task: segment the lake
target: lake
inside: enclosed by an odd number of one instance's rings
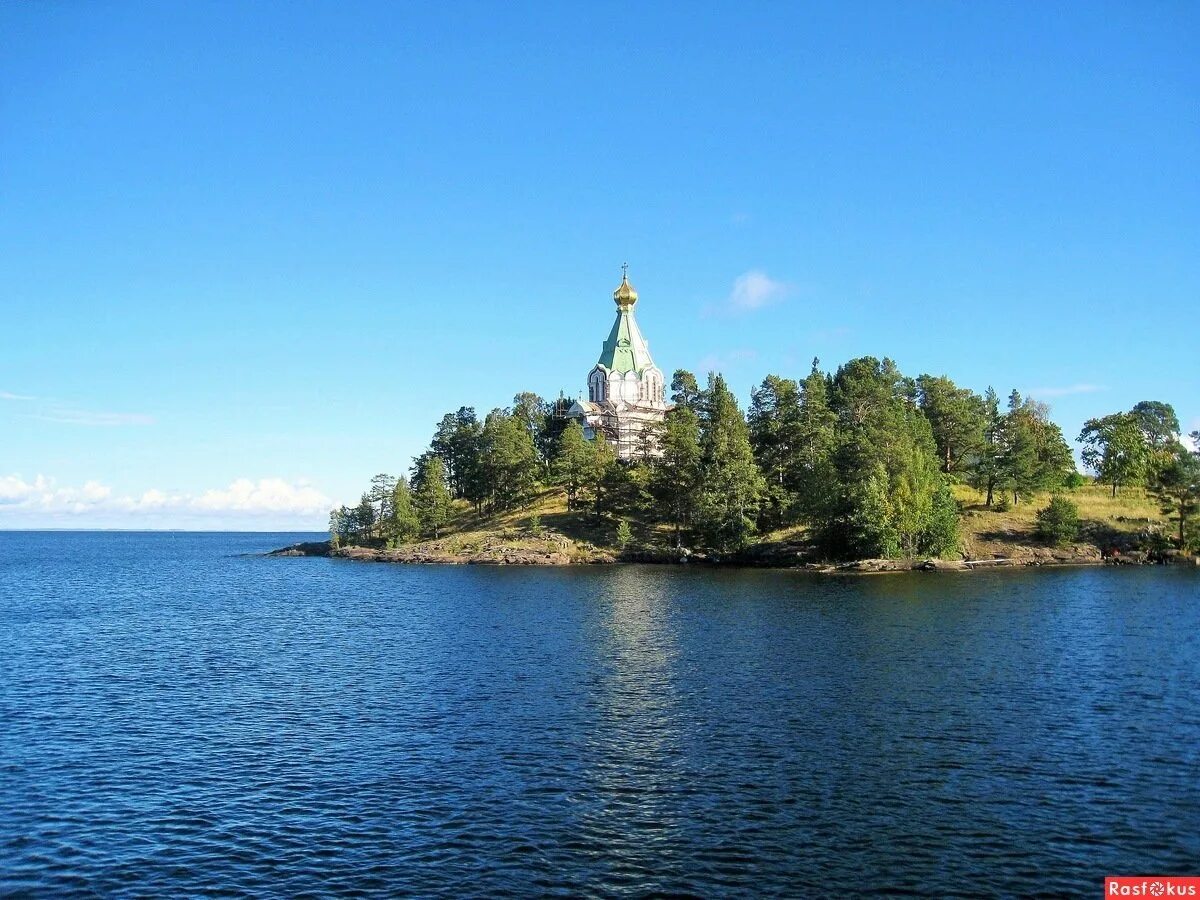
[[[1200,873],[1200,578],[1194,570],[1096,568],[836,578],[789,572],[621,566],[552,569],[406,566],[252,555],[310,536],[261,534],[0,532],[0,893],[182,896],[203,892],[269,894],[567,895],[881,893],[1099,894],[1105,874]]]

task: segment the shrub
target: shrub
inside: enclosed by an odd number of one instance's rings
[[[1057,495],[1052,497],[1048,505],[1037,512],[1037,533],[1040,538],[1056,546],[1062,546],[1076,540],[1079,530],[1079,513],[1076,504],[1062,496]]]
[[[992,509],[997,512],[1008,512],[1011,508],[1011,502],[1007,493],[1001,490],[994,499]]]
[[[1088,479],[1083,475],[1077,471],[1073,471],[1065,477],[1064,483],[1066,488],[1073,491],[1078,489],[1084,486],[1088,483]]]
[[[545,530],[541,522],[540,515],[534,514],[528,519],[528,529],[531,535],[535,537],[539,537],[543,535]]]

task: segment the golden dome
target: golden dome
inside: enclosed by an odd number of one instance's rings
[[[623,308],[632,306],[638,301],[638,295],[636,289],[628,282],[626,267],[623,267],[623,276],[622,281],[618,288],[614,291],[613,296],[614,300],[618,306]]]

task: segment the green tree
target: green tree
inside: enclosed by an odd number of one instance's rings
[[[964,474],[970,461],[983,449],[988,418],[988,406],[984,399],[968,389],[959,387],[949,378],[942,376],[921,375],[916,380],[918,403],[930,424],[943,473],[956,476]]]
[[[616,532],[616,541],[617,545],[623,552],[631,542],[633,537],[632,530],[628,521],[623,519],[619,523]]]
[[[702,457],[697,523],[711,547],[724,550],[741,549],[755,532],[755,521],[765,485],[754,459],[746,424],[735,398],[720,374],[712,374],[701,402],[704,414],[701,420],[700,444]]]
[[[655,501],[660,520],[673,527],[675,548],[681,549],[683,530],[692,528],[698,499],[702,457],[699,420],[694,410],[687,406],[678,406],[667,413],[658,438],[660,454],[652,463],[648,490]]]
[[[1147,475],[1151,449],[1138,417],[1132,413],[1118,413],[1086,421],[1077,440],[1082,444],[1081,459],[1086,466],[1096,473],[1098,480],[1111,485],[1113,498],[1121,485],[1143,482]]]
[[[553,471],[556,482],[566,490],[568,510],[578,509],[580,493],[583,488],[592,457],[591,451],[582,427],[577,420],[571,420],[564,429],[560,438],[558,452],[553,463]]]
[[[526,500],[536,487],[540,466],[533,438],[522,421],[500,410],[495,410],[486,417],[481,440],[480,467],[483,480],[487,486],[492,507],[498,509],[511,509]]]
[[[920,545],[921,552],[933,556],[944,557],[958,552],[961,548],[959,508],[954,498],[948,477],[943,476],[934,493],[929,523],[922,537]]]
[[[518,393],[514,396],[511,414],[526,430],[530,437],[542,470],[539,475],[546,474],[552,457],[542,454],[546,441],[546,433],[553,408],[538,394],[526,391]]]
[[[755,460],[765,480],[764,493],[760,507],[760,525],[768,529],[780,527],[788,520],[796,507],[794,476],[800,441],[801,404],[799,387],[794,380],[768,375],[759,387],[753,390],[747,417],[749,439]]]
[[[1038,491],[1063,486],[1067,475],[1075,470],[1072,454],[1058,426],[1049,420],[1049,406],[1029,399],[1023,400],[1015,389],[1010,395],[1008,409],[1001,431],[1003,448],[999,461],[999,482],[1012,494],[1013,504],[1018,504],[1021,497],[1030,497]]]
[[[336,550],[343,544],[347,537],[348,529],[349,510],[344,505],[339,508],[331,510],[329,518],[329,530],[331,547]]]
[[[375,524],[378,537],[387,537],[384,533],[387,523],[391,517],[391,508],[392,496],[396,482],[396,477],[383,473],[374,476],[371,480],[368,496],[375,509]]]
[[[361,496],[359,505],[356,507],[354,516],[355,524],[355,537],[358,542],[368,542],[374,535],[377,517],[375,507],[369,494],[365,493]]]
[[[1043,540],[1056,546],[1063,546],[1077,540],[1080,522],[1077,504],[1060,495],[1054,495],[1047,506],[1037,512],[1037,534]]]
[[[598,435],[588,443],[582,486],[592,499],[593,513],[599,519],[605,514],[608,491],[614,485],[612,469],[619,465],[614,448],[602,436]]]
[[[447,413],[439,423],[430,446],[430,451],[442,460],[447,485],[454,498],[471,500],[478,507],[481,501],[482,479],[479,467],[481,449],[482,427],[472,407],[460,407],[456,413]]]
[[[834,376],[830,406],[837,415],[836,446],[833,453],[834,487],[828,509],[815,521],[817,534],[828,552],[836,556],[894,556],[945,552],[947,506],[944,477],[939,470],[937,451],[929,422],[913,402],[914,384],[903,377],[892,361],[865,357],[845,363]]]
[[[983,441],[969,462],[967,469],[967,479],[969,484],[986,494],[985,502],[988,507],[992,507],[1002,474],[1002,460],[1004,449],[1004,433],[1005,419],[1000,410],[999,396],[993,388],[989,386],[984,396],[984,420]]]
[[[394,485],[390,507],[390,518],[388,526],[388,538],[397,543],[406,543],[413,540],[419,535],[421,526],[412,491],[407,479],[399,477]]]
[[[1177,442],[1180,431],[1180,425],[1176,414],[1171,404],[1158,401],[1141,401],[1133,407],[1130,414],[1136,421],[1150,447],[1156,450],[1168,447]]]
[[[833,456],[837,441],[836,429],[837,415],[830,405],[830,381],[819,369],[819,360],[814,358],[810,373],[800,385],[800,407],[796,430],[794,450],[791,454],[785,479],[795,499],[795,515],[787,517],[789,521],[796,516],[814,524],[827,518],[835,492],[836,478]]]
[[[413,500],[421,530],[425,534],[430,535],[436,539],[449,518],[452,503],[450,494],[445,481],[445,471],[444,464],[439,456],[427,453],[421,459],[414,480]]]
[[[679,369],[674,372],[670,386],[671,392],[670,401],[677,406],[684,407],[696,410],[701,392],[695,375],[687,370]]]
[[[1150,491],[1160,503],[1164,514],[1176,520],[1177,539],[1180,549],[1187,549],[1190,545],[1191,521],[1200,509],[1200,449],[1192,451],[1177,441],[1168,447],[1166,461],[1158,467],[1149,486]],[[1200,432],[1193,432],[1191,438],[1195,446],[1200,447]]]

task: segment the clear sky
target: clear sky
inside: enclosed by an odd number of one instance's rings
[[[816,355],[828,369],[859,355],[892,356],[906,374],[943,373],[972,388],[1018,389],[1048,401],[1069,439],[1085,419],[1156,398],[1174,403],[1186,427],[1200,427],[1200,53],[1200,5],[1193,3],[774,3],[628,4],[172,3],[0,3],[0,527],[318,527],[330,502],[352,502],[376,471],[404,472],[444,411],[471,404],[483,413],[522,390],[577,395],[610,327],[622,261],[642,296],[637,315],[661,369],[723,370],[743,400],[767,372],[802,377]]]

